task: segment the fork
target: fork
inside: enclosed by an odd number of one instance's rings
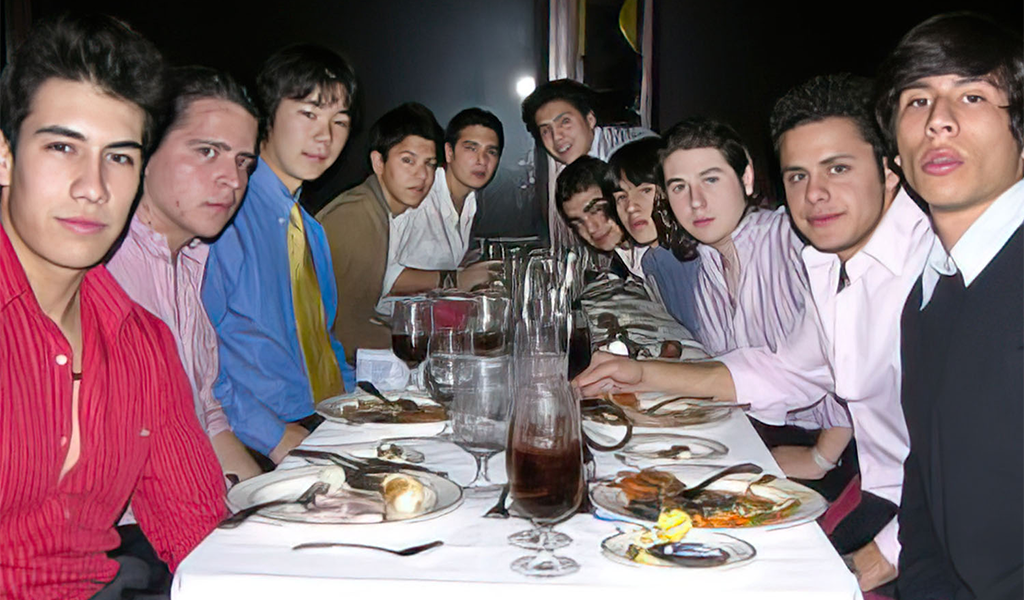
[[[678,396],[660,402],[640,412],[649,416],[653,416],[655,412],[667,405],[681,401],[687,401],[697,407],[724,408],[730,408],[745,409],[750,407],[750,403],[739,403],[715,402],[713,397],[700,397]]]
[[[352,543],[334,542],[321,542],[303,543],[292,547],[292,550],[313,549],[321,548],[342,547],[366,549],[380,551],[400,556],[412,556],[439,546],[443,545],[443,541],[438,540],[431,542],[398,550],[370,545]]]
[[[287,504],[297,504],[307,507],[312,503],[316,496],[327,493],[330,487],[328,483],[321,481],[316,481],[304,492],[296,500],[290,500],[282,499],[260,503],[243,509],[223,520],[218,527],[224,529],[231,529],[237,527],[250,517],[267,508]]]

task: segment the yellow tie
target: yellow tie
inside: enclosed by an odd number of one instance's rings
[[[288,247],[294,311],[298,337],[305,361],[315,403],[345,392],[338,363],[330,343],[325,324],[325,312],[315,269],[304,230],[300,205],[296,202],[291,209],[288,233]]]

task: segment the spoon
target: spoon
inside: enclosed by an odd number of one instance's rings
[[[394,401],[389,399],[373,384],[369,381],[357,381],[357,386],[358,388],[387,403],[393,403]]]

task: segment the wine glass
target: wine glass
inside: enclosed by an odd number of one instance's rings
[[[392,337],[392,349],[395,355],[402,360],[411,368],[415,368],[426,359],[430,335],[432,330],[431,301],[423,298],[411,298],[398,301],[394,303],[391,325]]]
[[[511,568],[521,574],[548,577],[570,574],[578,570],[579,565],[571,558],[555,556],[552,552],[573,542],[569,536],[552,530],[553,525],[571,516],[582,503],[585,490],[582,455],[580,413],[565,377],[566,369],[565,355],[561,353],[539,353],[517,358],[515,380],[515,402],[510,427],[507,466],[511,494],[518,512],[527,515],[535,528],[509,536],[510,543],[524,548],[538,550],[538,554],[521,557],[512,563]]]
[[[512,397],[511,384],[511,357],[506,353],[504,356],[491,357],[469,356],[461,358],[455,365],[454,399],[450,411],[452,427],[450,439],[472,455],[476,462],[476,473],[472,481],[463,488],[473,495],[497,490],[498,486],[492,483],[488,475],[488,460],[505,449],[508,436],[507,431]]]
[[[474,356],[493,357],[507,355],[510,348],[509,331],[510,301],[498,293],[484,293],[474,298],[472,312],[468,321],[468,328],[472,337],[473,352]]]
[[[592,350],[589,323],[585,313],[582,309],[573,310],[571,329],[568,342],[568,380],[573,380],[589,366],[592,356]]]
[[[472,339],[468,332],[468,326],[473,310],[473,300],[469,298],[439,298],[432,301],[430,307],[432,323],[432,330],[429,338],[427,360],[424,369],[424,378],[425,386],[433,399],[447,406],[453,401],[454,375],[454,366],[460,357],[472,353]]]

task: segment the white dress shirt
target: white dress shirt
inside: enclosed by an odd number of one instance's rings
[[[765,422],[781,424],[787,411],[811,402],[827,391],[846,401],[853,422],[863,489],[900,505],[903,461],[908,454],[909,438],[900,403],[901,372],[900,349],[900,317],[908,295],[921,273],[935,237],[928,219],[907,194],[901,190],[864,247],[845,263],[850,283],[838,293],[840,261],[837,255],[806,247],[803,254],[817,319],[805,320],[774,353],[759,348],[743,349],[719,357],[733,376],[739,401],[752,403],[751,414]],[[899,550],[895,518],[874,539],[890,564],[897,565]]]
[[[382,299],[387,296],[402,271],[407,268],[426,270],[453,270],[459,267],[468,249],[473,221],[477,211],[476,193],[472,190],[466,198],[461,213],[456,210],[446,179],[444,167],[437,167],[432,187],[419,207],[406,211],[390,221],[388,259],[382,289]],[[382,309],[383,301],[377,308]]]
[[[959,270],[968,288],[1005,245],[1024,221],[1024,180],[1020,180],[1001,194],[967,230],[955,244],[948,254],[938,238],[934,240],[928,259],[928,266],[922,275],[922,310],[927,306],[941,275],[953,275]]]

